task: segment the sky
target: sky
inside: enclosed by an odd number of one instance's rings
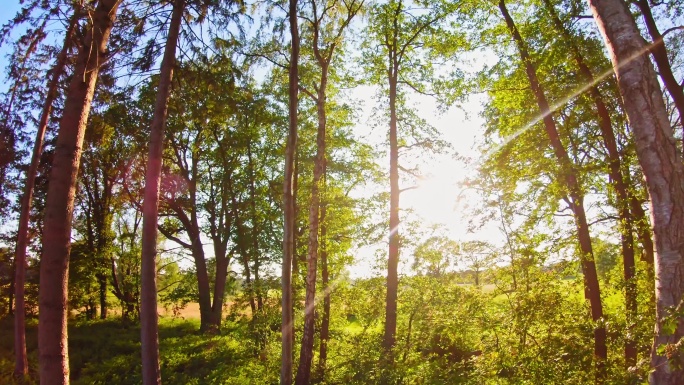
[[[3,25],[9,20],[15,16],[20,7],[18,0],[2,0],[2,6],[0,6],[0,21]],[[12,48],[10,44],[6,44],[0,47],[0,68],[5,69],[7,62],[6,56],[9,51],[8,48]],[[0,78],[0,83],[2,91],[6,88],[5,83],[5,79],[4,72]]]
[[[467,233],[467,223],[464,200],[457,204],[458,197],[469,192],[460,190],[459,183],[476,170],[466,168],[463,163],[455,160],[455,155],[477,158],[476,146],[483,133],[483,121],[479,116],[483,100],[483,95],[471,97],[459,107],[454,107],[441,114],[434,100],[426,96],[411,97],[419,115],[424,118],[440,132],[442,138],[451,144],[449,153],[436,156],[428,161],[429,167],[423,168],[422,172],[428,176],[419,181],[418,188],[401,193],[401,208],[410,208],[423,219],[423,224],[426,229],[434,224],[441,224],[448,235],[458,241],[475,239],[497,243],[502,236],[494,226],[485,227],[476,234]],[[387,134],[387,129],[381,125],[368,135],[368,127],[371,127],[371,110],[375,104],[373,97],[374,91],[367,87],[360,87],[352,93],[351,98],[363,101],[361,117],[356,128],[360,136],[369,136],[372,141],[383,141]],[[351,277],[371,275],[375,249],[387,248],[381,245],[354,250],[357,262],[350,270]],[[20,8],[19,0],[4,0],[0,11],[0,20],[3,24],[15,15]],[[0,67],[5,68],[8,54],[12,44],[6,44],[0,48]],[[7,88],[3,75],[0,79],[0,92]],[[404,268],[410,264],[410,250],[405,256]],[[481,60],[487,59],[486,54]]]

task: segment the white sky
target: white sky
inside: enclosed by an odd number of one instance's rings
[[[423,219],[422,226],[426,231],[434,224],[443,225],[449,237],[457,241],[478,240],[499,244],[503,236],[495,225],[485,226],[476,233],[468,233],[468,220],[465,208],[466,203],[473,203],[476,199],[471,192],[461,190],[459,184],[476,171],[472,167],[468,168],[461,162],[454,159],[454,153],[467,158],[477,159],[479,154],[476,148],[484,133],[484,121],[480,116],[484,99],[483,95],[474,95],[461,105],[462,108],[453,107],[441,115],[433,98],[426,96],[418,96],[410,98],[418,107],[417,112],[440,132],[441,138],[449,142],[452,147],[449,154],[435,156],[430,161],[428,166],[421,169],[422,173],[431,176],[419,182],[419,188],[402,192],[399,205],[403,209],[410,208]],[[388,244],[384,243],[361,248],[355,251],[356,263],[349,268],[351,278],[368,276],[376,274],[384,275],[383,266],[377,266],[374,254],[376,250],[386,258]],[[355,128],[359,136],[369,137],[373,141],[378,140],[380,144],[386,138],[388,127],[380,125],[370,135],[366,134],[371,117],[371,110],[376,103],[373,99],[374,91],[371,87],[361,87],[353,93],[353,98],[362,100],[363,106],[362,117]],[[400,258],[400,270],[406,274],[412,261],[410,248],[404,248]],[[381,159],[380,166],[388,170],[389,164],[383,164]],[[408,229],[400,227],[400,232]],[[401,184],[400,188],[410,187]],[[406,215],[401,215],[402,220]]]

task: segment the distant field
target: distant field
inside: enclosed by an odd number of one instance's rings
[[[189,303],[186,307],[179,312],[178,317],[185,319],[200,319],[200,312],[198,303]],[[169,317],[173,317],[173,312],[171,308],[167,310],[162,306],[158,306],[158,312],[160,316]]]
[[[184,319],[200,319],[199,303],[189,303],[185,308],[179,311],[178,317]],[[170,307],[167,309],[160,305],[158,308],[158,315],[165,317],[173,317],[173,311]],[[108,315],[121,315],[121,310],[120,306],[109,304]],[[79,310],[71,310],[72,315],[75,316],[83,312],[84,308]]]

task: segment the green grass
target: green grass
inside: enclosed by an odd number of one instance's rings
[[[220,335],[203,335],[198,332],[199,320],[182,320],[161,318],[159,328],[159,335],[162,377],[165,384],[262,384],[277,383],[278,363],[268,358],[280,357],[273,347],[278,344],[270,343],[259,349],[249,342],[244,324],[226,322]],[[138,325],[125,325],[119,318],[100,321],[74,321],[69,326],[69,355],[72,385],[116,384],[141,384],[140,330]],[[13,338],[3,338],[0,342],[0,384],[15,384],[12,377],[13,365]],[[27,343],[31,372],[27,384],[37,384],[37,332],[35,320],[30,320],[27,330]],[[13,327],[11,318],[0,320],[0,329],[3,335],[11,336]]]

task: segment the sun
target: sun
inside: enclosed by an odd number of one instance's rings
[[[442,161],[434,166],[427,172],[425,177],[420,179],[415,189],[407,190],[402,197],[402,206],[412,209],[416,214],[428,224],[441,224],[448,225],[456,221],[458,215],[456,211],[459,192],[459,183],[463,177],[463,166],[453,162]]]

